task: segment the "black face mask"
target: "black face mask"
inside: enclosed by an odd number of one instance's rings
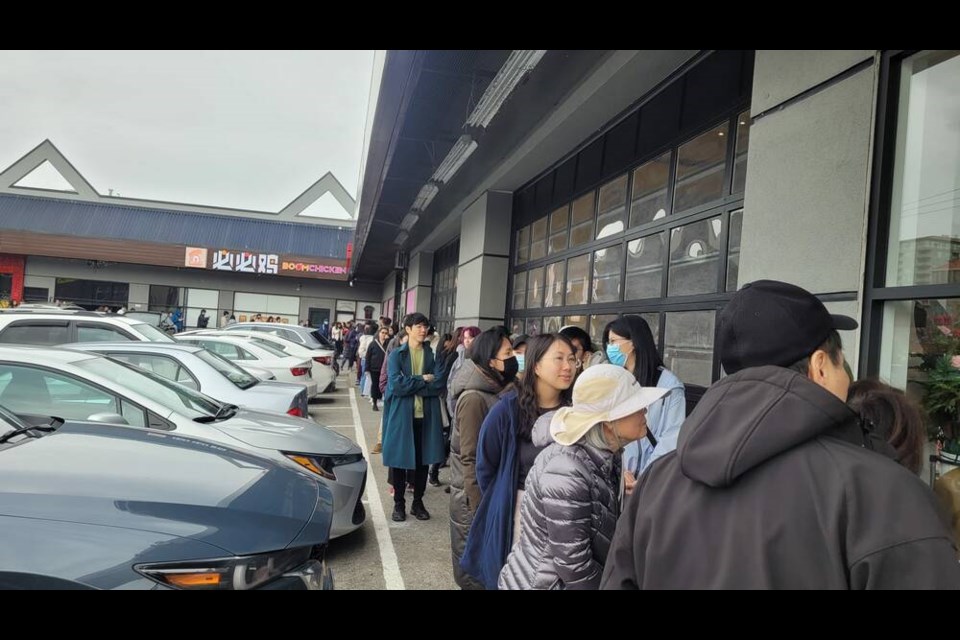
[[[504,369],[501,373],[505,383],[508,384],[516,378],[519,370],[519,364],[515,356],[508,357],[510,358],[499,360],[503,363]]]

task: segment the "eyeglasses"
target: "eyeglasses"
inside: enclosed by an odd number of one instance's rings
[[[573,368],[579,368],[581,365],[581,361],[572,355],[568,357],[561,356],[557,356],[553,359],[556,365],[561,366],[565,363],[570,365]]]
[[[613,344],[617,345],[625,343],[629,343],[633,341],[627,338],[617,338],[615,339],[610,339],[608,340],[608,344]]]

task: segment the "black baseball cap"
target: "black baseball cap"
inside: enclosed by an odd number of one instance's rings
[[[856,320],[847,316],[830,314],[818,297],[797,286],[773,280],[761,280],[743,285],[719,314],[718,347],[721,362],[728,375],[750,367],[770,365],[787,367],[816,351],[826,340],[832,330],[855,330],[858,326]]]

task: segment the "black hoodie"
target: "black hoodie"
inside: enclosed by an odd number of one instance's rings
[[[652,464],[642,476],[621,517],[606,564],[601,588],[727,588],[766,589],[960,588],[960,568],[950,534],[939,515],[933,494],[915,475],[875,450],[873,442],[864,436],[854,413],[831,393],[795,372],[777,367],[757,367],[727,377],[710,388],[681,429],[677,450]]]

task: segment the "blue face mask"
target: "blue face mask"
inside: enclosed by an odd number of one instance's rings
[[[619,345],[612,344],[608,344],[606,348],[606,354],[609,362],[613,365],[623,367],[626,363],[627,357],[620,349]]]
[[[525,363],[524,360],[524,354],[519,354],[515,354],[518,365],[518,372],[523,372]]]

